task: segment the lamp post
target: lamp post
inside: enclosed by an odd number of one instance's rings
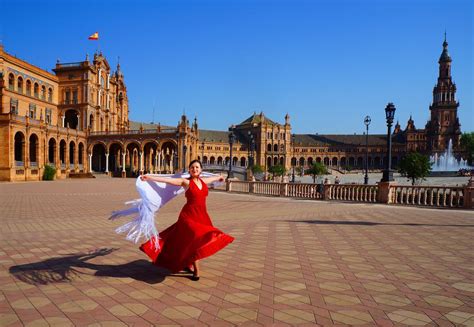
[[[255,162],[255,156],[254,152],[256,148],[254,147],[256,147],[255,142],[255,138],[254,140],[253,134],[251,138],[250,151],[250,166],[253,167]]]
[[[387,182],[394,181],[393,175],[393,171],[391,169],[391,127],[393,122],[396,109],[393,103],[388,103],[385,109],[387,125],[388,128],[387,133],[387,159],[386,168],[383,173],[383,176],[381,182]]]
[[[366,154],[365,163],[366,163],[365,167],[365,171],[364,184],[367,185],[368,183],[368,143],[368,131],[371,120],[370,116],[366,116],[364,120],[364,123],[366,127]]]
[[[292,178],[291,182],[294,183],[295,183],[295,173],[296,157],[295,159],[295,163],[293,164],[294,151],[295,138],[295,134],[292,134],[292,158],[290,160],[292,167]]]
[[[202,151],[201,162],[204,163],[204,153],[205,139],[204,139],[202,143]]]
[[[187,146],[185,145],[183,145],[183,161],[182,159],[183,163],[183,173],[187,172],[186,171],[186,156]]]
[[[235,141],[235,136],[233,132],[233,127],[232,125],[229,129],[229,136],[228,134],[230,149],[230,154],[229,165],[228,176],[227,178],[229,179],[235,177],[233,176],[232,167],[232,162],[233,154],[232,154],[234,139]]]
[[[176,151],[174,153],[174,170],[175,172],[178,171],[179,167],[178,157],[179,145],[179,138],[180,134],[178,129],[176,132],[176,142],[177,146],[176,147]]]

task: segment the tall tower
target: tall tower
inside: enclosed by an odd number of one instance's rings
[[[456,100],[456,86],[451,77],[451,66],[452,60],[448,52],[448,44],[446,40],[446,32],[443,44],[443,50],[438,62],[439,64],[439,75],[437,83],[433,90],[433,100],[430,106],[430,119],[426,125],[428,146],[429,150],[433,153],[438,152],[443,152],[448,146],[449,140],[452,140],[455,149],[459,146],[459,142],[461,134],[459,119],[457,115],[457,111],[459,104]]]

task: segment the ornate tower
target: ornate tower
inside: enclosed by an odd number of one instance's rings
[[[452,140],[455,150],[459,145],[461,133],[459,120],[457,115],[457,111],[459,104],[456,100],[456,86],[451,77],[451,66],[452,60],[448,52],[448,46],[445,33],[445,39],[443,43],[443,50],[438,62],[439,64],[439,75],[437,83],[433,90],[433,100],[430,109],[431,114],[430,119],[426,125],[428,142],[428,147],[431,152],[443,152],[448,146],[449,140]]]

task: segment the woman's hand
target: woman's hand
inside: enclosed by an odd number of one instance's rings
[[[148,175],[141,175],[140,177],[141,181],[146,181],[150,179]]]
[[[218,177],[218,181],[220,182],[224,182],[225,180],[224,175],[223,177],[222,175]]]

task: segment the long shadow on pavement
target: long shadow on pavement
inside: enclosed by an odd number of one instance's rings
[[[365,221],[345,221],[333,220],[335,221],[327,220],[287,220],[287,222],[308,223],[312,224],[329,225],[350,225],[373,226],[379,225],[384,226],[384,225],[391,226],[415,226],[446,227],[474,227],[474,225],[465,225],[461,224],[457,225],[449,224],[430,224],[408,223],[384,223]]]
[[[94,276],[125,278],[130,278],[152,284],[161,283],[166,277],[170,275],[166,270],[158,268],[146,260],[136,260],[128,263],[115,265],[105,264],[95,264],[87,261],[97,257],[107,255],[118,249],[110,248],[102,248],[89,253],[80,253],[72,254],[62,257],[52,258],[37,262],[9,267],[9,271],[14,277],[23,282],[34,285],[44,285],[52,283],[68,282],[72,282],[75,277],[85,273],[76,268],[82,268],[95,270]],[[178,277],[188,277],[181,275],[174,275]]]

